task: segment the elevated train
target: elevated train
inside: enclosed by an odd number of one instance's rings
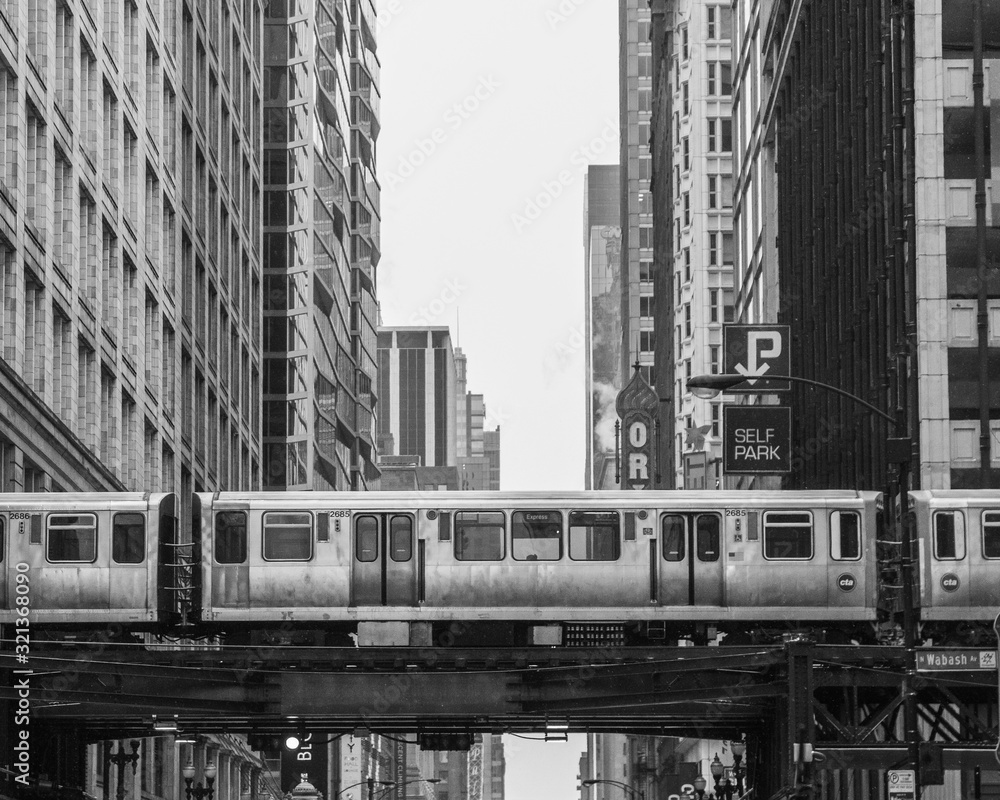
[[[14,622],[27,583],[31,624],[62,631],[113,624],[128,632],[224,635],[236,641],[263,636],[269,642],[392,644],[510,644],[635,643],[726,634],[726,641],[747,641],[803,629],[830,638],[870,640],[890,601],[883,577],[899,551],[883,543],[881,497],[877,492],[654,492],[202,493],[192,497],[191,534],[182,533],[176,494],[0,494],[0,624]],[[1000,608],[1000,491],[917,491],[910,494],[919,558],[919,605],[922,624],[938,641],[960,628],[972,636],[989,629]]]

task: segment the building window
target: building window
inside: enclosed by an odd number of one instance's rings
[[[719,265],[719,242],[720,232],[709,232],[709,265],[714,267]]]
[[[710,346],[710,368],[711,374],[721,374],[721,348],[717,345]]]
[[[653,230],[652,226],[640,226],[639,231],[639,245],[640,249],[651,249],[653,246]]]
[[[640,54],[638,57],[638,78],[648,78],[652,77],[652,56],[649,54]]]
[[[718,289],[710,289],[709,293],[710,299],[709,305],[710,313],[710,323],[718,323],[720,318],[719,309],[719,293]]]
[[[707,175],[708,185],[708,205],[710,209],[718,209],[718,188],[720,176],[714,175]]]
[[[711,407],[711,432],[714,437],[720,437],[721,419],[721,406],[717,403],[713,403]]]
[[[646,330],[648,331],[640,331],[640,351],[644,353],[650,353],[654,352],[655,332]]]
[[[651,318],[654,316],[655,302],[655,298],[652,296],[641,296],[639,299],[640,317]]]

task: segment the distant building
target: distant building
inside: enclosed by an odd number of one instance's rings
[[[501,484],[501,444],[500,425],[493,431],[488,430],[484,431],[484,453],[487,461],[489,472],[489,476],[487,488],[493,490],[500,490]]]
[[[443,327],[387,327],[378,329],[379,392],[381,405],[378,421],[380,437],[392,436],[395,443],[394,455],[419,457],[423,466],[454,466],[456,462],[456,364],[449,328]]]
[[[400,485],[400,481],[467,490],[499,489],[499,432],[484,431],[486,412],[483,395],[467,392],[467,358],[460,348],[452,348],[448,327],[427,327],[389,328],[380,328],[378,352],[380,369],[379,462],[395,472],[385,487]],[[414,473],[409,477],[402,477],[395,458],[408,459]],[[453,488],[447,473],[439,471],[445,467],[453,468],[456,483]],[[493,450],[487,451],[486,444],[488,434]],[[427,472],[433,468],[439,473]]]
[[[505,762],[503,741],[500,735],[482,734],[480,742],[475,743],[469,752],[431,751],[422,751],[415,745],[407,745],[408,784],[405,800],[505,800]],[[425,782],[429,778],[436,778],[439,782],[435,784]]]
[[[622,247],[620,179],[622,169],[617,165],[601,165],[588,167],[584,199],[585,228],[584,233],[585,265],[585,354],[587,389],[587,435],[585,489],[617,488],[608,484],[607,462],[614,459],[615,399],[623,387],[622,322]]]

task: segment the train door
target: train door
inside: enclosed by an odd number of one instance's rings
[[[355,515],[353,522],[354,551],[352,577],[352,606],[417,606],[417,566],[414,521],[409,514],[363,513]]]
[[[936,608],[967,608],[970,604],[970,590],[967,522],[965,512],[960,510],[935,510],[932,515],[930,534],[931,538],[930,585],[931,604]]]
[[[110,594],[110,605],[112,609],[147,609],[148,582],[147,561],[146,516],[141,513],[113,513],[111,529],[111,555],[112,567],[109,572]],[[148,528],[155,530],[157,524],[151,523]]]
[[[658,603],[662,605],[691,606],[721,606],[723,602],[723,563],[721,557],[721,516],[714,513],[669,512],[660,515]]]
[[[988,510],[969,508],[970,525],[975,525],[978,520],[980,528],[980,537],[970,536],[970,542],[975,538],[979,538],[981,543],[981,558],[976,558],[971,565],[970,584],[971,584],[970,605],[974,607],[1000,607],[1000,583],[993,578],[997,571],[997,563],[1000,558],[1000,509]]]

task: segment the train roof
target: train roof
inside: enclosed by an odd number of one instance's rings
[[[633,508],[695,506],[761,507],[778,503],[804,506],[877,499],[880,493],[843,490],[829,491],[619,491],[437,491],[375,492],[226,492],[212,494],[202,493],[203,497],[212,497],[222,504],[245,504],[256,507],[285,507],[309,505],[331,507],[390,507],[401,506],[436,508],[444,507],[509,506],[520,504],[597,507]]]

